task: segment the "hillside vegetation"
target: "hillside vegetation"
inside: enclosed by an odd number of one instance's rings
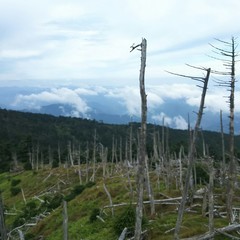
[[[25,239],[42,239],[55,240],[62,239],[63,233],[63,213],[62,201],[66,199],[68,208],[68,229],[69,239],[110,239],[117,239],[124,227],[128,227],[130,236],[134,226],[135,200],[136,194],[134,189],[132,195],[130,189],[135,187],[135,181],[133,177],[134,169],[129,170],[120,165],[108,166],[106,170],[106,176],[103,178],[103,170],[100,163],[97,168],[97,176],[94,183],[90,181],[86,182],[86,166],[82,166],[82,183],[80,184],[79,179],[78,168],[74,167],[66,168],[62,167],[51,169],[42,169],[37,172],[31,171],[25,171],[19,174],[7,173],[2,173],[0,176],[1,181],[0,186],[5,208],[5,219],[7,227],[10,232],[10,239],[19,239],[18,228],[25,233]],[[160,200],[156,206],[156,214],[151,217],[147,191],[144,198],[148,202],[144,206],[144,217],[145,215],[144,228],[147,230],[145,239],[172,239],[173,229],[175,225],[177,213],[177,208],[181,195],[174,183],[170,183],[170,186],[166,186],[163,179],[158,179],[157,172],[150,172],[151,180],[154,191],[154,197],[156,201]],[[205,233],[208,229],[208,215],[204,213],[202,207],[203,199],[202,195],[198,195],[191,203],[188,203],[188,209],[184,217],[181,236],[184,238]],[[218,216],[215,220],[215,227],[219,228],[228,225],[226,218]],[[221,189],[216,188],[216,205],[222,205]],[[109,197],[104,189],[104,185],[111,196],[112,204],[117,206],[112,209]],[[90,167],[89,169],[89,176],[93,175]],[[128,172],[131,176],[128,180]],[[222,236],[218,239],[224,239]]]
[[[68,239],[101,240],[117,240],[126,226],[127,232],[126,239],[131,239],[134,227],[135,217],[137,160],[138,162],[139,123],[129,123],[129,125],[111,125],[85,119],[57,117],[46,115],[26,113],[4,110],[0,110],[0,163],[1,167],[0,186],[6,230],[8,234],[8,239],[20,239],[24,235],[25,239],[40,239],[55,240],[62,239],[64,234],[68,234]],[[148,124],[147,157],[148,163],[144,175],[145,180],[144,199],[143,239],[172,239],[177,217],[177,211],[182,195],[182,188],[188,163],[187,155],[188,151],[189,131],[175,130],[160,126]],[[208,210],[209,178],[211,171],[209,164],[210,158],[214,160],[214,228],[218,230],[214,239],[229,239],[224,228],[229,224],[226,215],[226,192],[224,176],[221,171],[222,163],[222,157],[220,133],[203,131],[199,133],[198,144],[195,155],[196,161],[192,175],[191,188],[180,233],[181,238],[190,238],[208,232],[209,214]],[[236,225],[239,218],[239,197],[240,191],[237,180],[233,203],[233,207]],[[240,143],[239,136],[236,136],[236,153]],[[237,236],[237,232],[232,231],[230,236]],[[225,134],[225,143],[228,144],[228,136]],[[66,212],[65,203],[67,203],[67,216]]]

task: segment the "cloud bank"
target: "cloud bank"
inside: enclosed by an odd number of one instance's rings
[[[17,109],[35,109],[39,110],[43,106],[54,104],[70,105],[73,110],[71,114],[72,116],[81,117],[90,117],[93,110],[91,106],[93,102],[102,105],[105,112],[113,114],[126,114],[130,116],[141,117],[141,110],[140,93],[138,87],[128,86],[120,88],[110,87],[92,87],[69,87],[55,88],[42,91],[38,93],[30,94],[26,95],[20,94],[16,97],[11,106]],[[171,84],[173,85],[150,86],[146,87],[148,111],[148,121],[151,121],[162,124],[163,118],[165,123],[174,128],[185,129],[187,128],[187,113],[191,114],[193,110],[197,111],[200,102],[201,94],[201,89],[192,84]],[[229,93],[221,88],[217,88],[218,91],[209,90],[207,94],[205,105],[205,113],[212,112],[210,113],[218,114],[221,109],[224,113],[228,113],[228,105],[226,102],[226,98],[223,97]],[[236,105],[239,105],[240,101],[240,92],[236,91]],[[236,108],[236,112],[240,112],[240,108]],[[120,108],[125,110],[120,111]]]

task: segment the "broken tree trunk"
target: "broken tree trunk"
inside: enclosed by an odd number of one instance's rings
[[[209,68],[208,70],[204,69],[208,72],[207,73],[205,78],[197,78],[195,77],[192,79],[200,81],[204,83],[201,99],[200,106],[199,108],[197,121],[196,121],[194,130],[193,135],[191,140],[189,156],[188,155],[189,160],[189,164],[187,170],[185,183],[183,193],[182,199],[178,210],[178,215],[176,223],[174,235],[174,239],[179,239],[179,234],[183,216],[185,206],[188,194],[188,192],[190,184],[190,180],[192,173],[192,169],[194,165],[194,155],[197,136],[197,135],[200,125],[203,113],[205,98],[207,90],[208,82],[210,74],[211,69]]]
[[[208,190],[209,195],[208,200],[209,198],[209,234],[213,234],[214,232],[214,198],[213,193],[214,177],[213,160],[212,158],[209,158],[209,192]]]
[[[7,238],[7,231],[5,225],[4,210],[3,202],[2,200],[2,196],[0,192],[0,235],[2,240],[6,240]]]
[[[63,240],[68,240],[68,219],[67,206],[67,202],[65,201],[63,201]]]
[[[142,48],[141,49],[141,67],[140,72],[139,81],[141,100],[141,123],[140,136],[139,157],[138,162],[137,177],[136,175],[137,181],[136,183],[137,187],[137,199],[136,214],[135,229],[134,240],[140,240],[141,238],[142,228],[143,206],[143,198],[144,176],[145,161],[146,149],[146,132],[147,124],[146,126],[147,116],[147,97],[145,91],[145,77],[146,57],[147,41],[143,37],[141,44],[140,44],[136,46],[132,46],[132,50],[133,50],[138,47]]]

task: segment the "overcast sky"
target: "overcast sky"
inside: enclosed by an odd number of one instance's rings
[[[238,37],[240,32],[239,20],[240,16],[240,0],[234,0],[119,0],[0,0],[0,86],[7,85],[22,85],[33,84],[54,85],[89,84],[102,86],[131,85],[137,85],[140,62],[140,52],[136,51],[129,53],[130,47],[133,43],[137,44],[141,42],[142,36],[148,40],[147,56],[146,83],[152,85],[166,83],[166,81],[179,81],[167,74],[165,70],[180,72],[193,71],[186,68],[185,63],[209,67],[214,67],[220,64],[207,56],[212,50],[208,43],[215,43],[214,37],[229,41],[232,36]]]

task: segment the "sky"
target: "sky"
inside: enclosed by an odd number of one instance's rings
[[[224,40],[230,40],[232,36],[238,36],[240,32],[239,23],[239,16],[240,4],[239,0],[180,0],[87,0],[0,0],[0,61],[1,65],[0,72],[0,83],[25,84],[83,84],[112,85],[137,84],[140,61],[140,52],[137,51],[130,53],[130,47],[133,43],[137,44],[141,42],[142,37],[146,38],[148,43],[147,52],[147,64],[146,77],[149,84],[158,84],[170,77],[164,70],[180,72],[191,71],[185,65],[186,63],[210,67],[213,61],[207,56],[212,50],[208,43],[215,43],[214,37]]]
[[[192,88],[195,84],[190,80],[170,75],[167,71],[183,74],[203,76],[203,72],[186,66],[188,64],[219,70],[223,69],[222,63],[207,55],[214,55],[213,50],[209,43],[223,47],[215,38],[230,42],[232,36],[236,37],[240,35],[239,19],[240,1],[236,0],[123,0],[10,0],[0,0],[0,86],[28,86],[49,87],[49,92],[44,91],[38,94],[18,95],[12,104],[23,103],[26,99],[33,104],[38,100],[47,99],[51,102],[54,98],[60,101],[72,99],[79,102],[83,109],[88,109],[80,97],[84,90],[90,92],[94,90],[95,94],[102,87],[112,87],[111,94],[127,101],[127,95],[136,96],[137,92],[140,63],[140,52],[136,50],[130,53],[130,46],[141,43],[142,38],[146,38],[147,44],[146,86],[149,90],[150,99],[154,99],[153,91],[158,96],[154,98],[161,104],[165,97],[177,98],[182,96],[186,97],[186,101],[198,104],[201,92]],[[208,101],[216,104],[208,109],[219,109],[226,100],[218,98],[225,94],[222,89],[216,89],[213,79],[211,80]],[[69,88],[69,86],[77,86],[75,90]],[[150,100],[154,106],[154,100]],[[127,107],[131,108],[130,102]],[[110,90],[106,90],[108,95]],[[228,108],[224,105],[224,109]]]

